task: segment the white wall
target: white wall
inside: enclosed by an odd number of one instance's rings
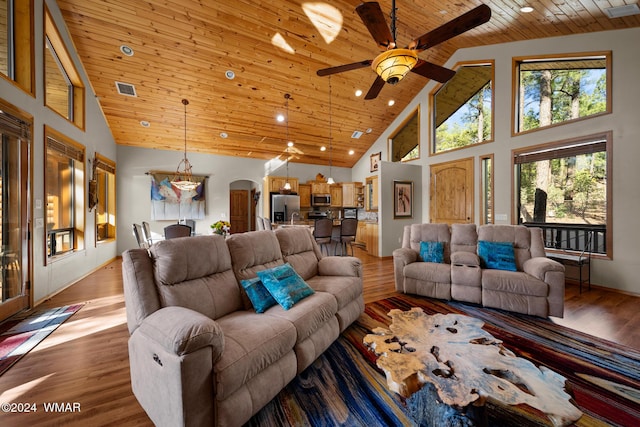
[[[34,39],[36,70],[35,75],[36,97],[32,97],[4,79],[0,79],[0,98],[21,110],[33,116],[32,154],[33,158],[32,193],[32,200],[41,204],[41,208],[32,210],[33,225],[39,219],[43,219],[46,202],[44,191],[44,125],[49,126],[86,147],[86,159],[92,158],[95,151],[116,162],[116,146],[84,71],[67,34],[65,25],[55,1],[50,0],[46,2],[85,86],[86,90],[86,126],[84,131],[78,128],[44,105],[43,77],[44,73],[42,64],[43,50],[43,2],[36,2],[34,21]],[[87,210],[85,214],[85,249],[45,266],[45,247],[46,243],[44,227],[33,227],[32,234],[33,262],[33,272],[32,283],[33,299],[36,304],[94,270],[116,256],[116,242],[102,243],[96,247],[94,232],[95,220],[94,213]],[[85,162],[85,178],[87,183],[90,176],[89,164]]]
[[[640,228],[636,224],[640,209],[640,123],[637,104],[640,97],[640,86],[637,79],[640,62],[638,51],[639,29],[621,30],[519,42],[458,50],[446,65],[452,68],[457,62],[495,59],[494,113],[495,117],[494,142],[429,157],[429,94],[436,86],[431,81],[381,136],[353,168],[353,180],[363,180],[368,174],[369,154],[382,151],[382,160],[388,160],[386,139],[420,103],[420,118],[421,158],[410,163],[422,165],[422,189],[423,197],[422,222],[429,222],[428,189],[429,165],[474,156],[475,170],[480,171],[479,156],[493,153],[495,162],[495,214],[506,214],[508,219],[502,223],[511,223],[517,219],[512,218],[512,185],[511,150],[518,148],[611,130],[613,134],[613,231],[613,256],[612,260],[595,259],[592,266],[592,283],[634,293],[640,293],[640,283],[636,277],[640,267]],[[612,51],[612,96],[613,108],[610,114],[523,135],[511,137],[512,97],[512,58],[516,56],[602,51]],[[479,205],[480,183],[476,178],[475,189],[475,222],[479,223]],[[387,253],[394,248],[386,247],[391,241],[384,238],[381,253]],[[381,229],[388,226],[386,218],[382,218]],[[388,87],[382,90],[394,90]]]

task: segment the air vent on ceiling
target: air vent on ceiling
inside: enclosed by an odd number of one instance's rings
[[[351,136],[351,138],[355,139],[359,139],[363,134],[363,132],[361,131],[355,130]]]
[[[116,81],[115,83],[119,94],[123,95],[136,97],[137,96],[136,91],[134,85],[126,83],[124,83]]]
[[[604,10],[609,18],[617,18],[634,15],[640,14],[640,9],[637,4],[633,4],[615,7],[611,7]]]

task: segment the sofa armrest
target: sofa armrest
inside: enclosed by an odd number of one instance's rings
[[[564,274],[565,269],[563,265],[558,262],[545,257],[535,257],[525,261],[523,265],[523,271],[528,274],[537,278],[540,280],[547,282],[546,278],[547,272],[563,272]]]
[[[414,250],[410,248],[397,248],[392,253],[393,257],[394,269],[394,276],[395,288],[397,291],[404,292],[404,267],[407,265],[418,261],[419,257],[418,253]]]
[[[348,256],[325,256],[318,261],[318,275],[323,276],[339,276],[358,277],[362,277],[362,268],[361,261],[359,258]]]
[[[136,332],[144,335],[149,339],[157,343],[168,352],[180,356],[194,352],[199,349],[208,346],[212,346],[212,359],[215,363],[222,353],[224,348],[224,336],[220,327],[215,321],[198,312],[187,308],[173,306],[175,307],[165,307],[149,315],[142,323]]]
[[[454,264],[468,266],[480,266],[480,260],[478,255],[474,253],[470,252],[462,251],[458,251],[451,254],[451,264]]]

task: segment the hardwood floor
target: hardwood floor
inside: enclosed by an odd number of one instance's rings
[[[127,343],[128,335],[122,286],[121,262],[119,258],[40,305],[37,309],[79,303],[86,305],[62,325],[0,378],[0,402],[35,403],[38,410],[34,413],[0,413],[0,426],[45,426],[60,425],[105,426],[109,425],[128,426],[151,426],[152,424],[132,394],[130,384]],[[630,296],[597,288],[580,294],[576,285],[568,284],[566,292],[565,319],[552,318],[554,322],[617,342],[640,350],[640,297]],[[365,303],[394,295],[392,260],[372,257],[356,248],[356,255],[363,261]],[[80,403],[80,412],[45,412],[45,402]]]

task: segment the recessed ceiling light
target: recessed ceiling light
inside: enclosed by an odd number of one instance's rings
[[[226,139],[228,136],[229,135],[225,132],[221,132],[219,135],[221,138]]]
[[[524,13],[529,13],[533,11],[534,9],[533,7],[529,6],[524,6],[520,8],[520,11]]]
[[[348,154],[351,155],[353,155],[355,153],[353,149],[351,150],[349,150]]]
[[[291,141],[290,140],[287,144],[289,148],[290,147],[294,146],[294,143]]]
[[[356,89],[355,95],[356,97],[360,97],[362,94],[363,93],[362,90],[358,89],[357,91]]]
[[[150,127],[150,122],[143,120],[141,122],[140,120],[140,125],[143,127],[147,128]]]
[[[395,103],[395,101],[393,100],[389,100],[388,102],[388,106],[393,106]]]
[[[326,147],[325,146],[321,146],[320,149],[320,151],[324,151],[322,152],[326,151]]]
[[[276,118],[277,121],[280,122],[284,122],[285,118],[283,114],[278,114]]]
[[[367,128],[365,132],[368,134],[372,132],[372,128]]]
[[[233,71],[229,70],[228,70],[226,71],[225,72],[225,77],[230,80],[233,80],[235,77],[235,73]]]
[[[121,45],[120,48],[120,50],[124,55],[129,56],[129,57],[134,55],[134,52],[132,48],[126,45]]]

